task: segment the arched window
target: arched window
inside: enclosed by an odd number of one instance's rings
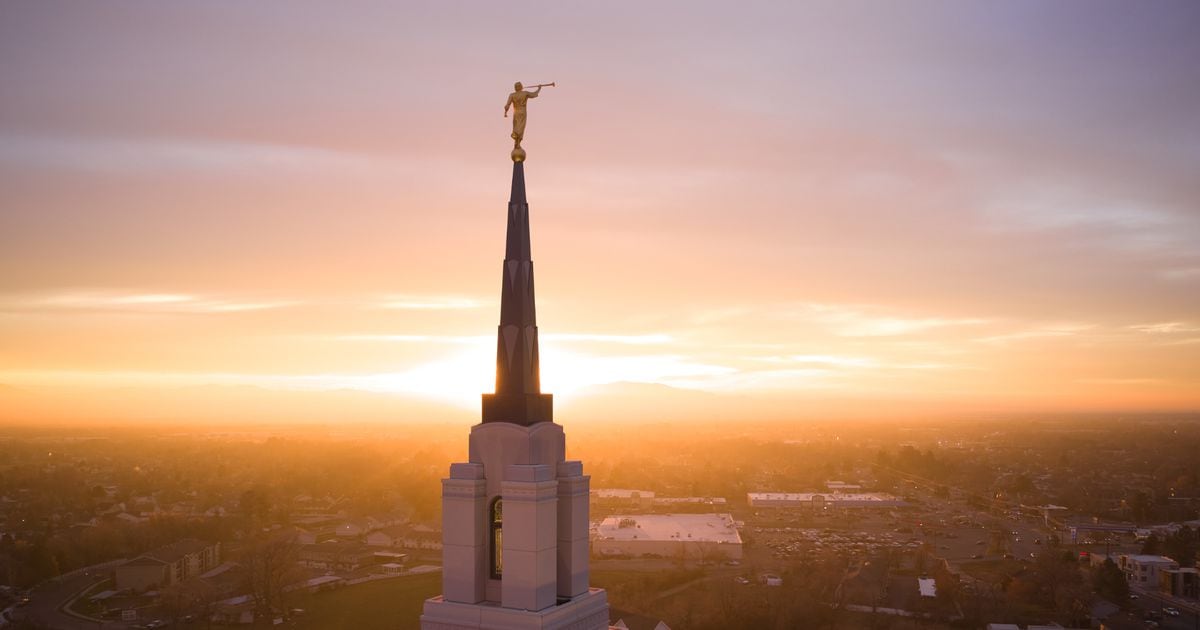
[[[497,579],[501,578],[503,565],[502,552],[502,527],[503,523],[502,508],[502,499],[498,496],[491,504],[489,511],[490,537],[490,571],[491,577]]]

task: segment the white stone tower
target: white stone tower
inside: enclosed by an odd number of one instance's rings
[[[565,435],[561,426],[553,422],[552,395],[541,393],[533,275],[523,161],[514,161],[502,286],[495,394],[483,394],[482,421],[470,430],[468,462],[451,464],[449,478],[443,480],[443,595],[425,601],[421,622],[422,630],[511,629],[535,628],[542,629],[600,630],[608,628],[608,606],[605,591],[588,587],[589,477],[584,475],[581,461],[565,461]]]

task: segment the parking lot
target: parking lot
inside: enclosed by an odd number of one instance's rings
[[[984,559],[1004,557],[1019,562],[1032,562],[1048,545],[1052,531],[1033,519],[998,516],[967,506],[964,502],[919,495],[911,507],[885,510],[852,510],[797,508],[758,508],[747,514],[743,535],[749,542],[747,552],[755,559],[769,565],[785,565],[803,558],[827,554],[856,558],[908,551],[914,552],[926,545],[931,554],[956,565]]]

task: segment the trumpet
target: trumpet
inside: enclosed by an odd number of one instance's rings
[[[539,84],[525,87],[529,88],[552,87],[554,87],[557,85],[553,82],[545,84]]]

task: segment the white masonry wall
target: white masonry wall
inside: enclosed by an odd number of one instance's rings
[[[560,425],[548,422],[528,426],[494,422],[475,425],[470,433],[469,462],[452,464],[450,478],[443,480],[443,596],[427,600],[421,626],[427,630],[452,630],[484,628],[584,628],[589,630],[607,628],[607,601],[603,590],[589,588],[589,477],[583,474],[582,462],[565,460],[565,436]],[[503,571],[500,579],[491,579],[489,507],[497,496],[503,499]]]
[[[488,576],[487,521],[487,496],[483,465],[470,463],[456,463],[451,465],[450,478],[443,480],[443,597],[448,601],[473,604],[484,601]]]
[[[564,461],[557,465],[558,500],[557,507],[557,594],[559,598],[571,598],[587,593],[589,582],[589,518],[590,478],[582,474],[583,468],[581,461]]]
[[[505,608],[539,611],[555,605],[557,582],[557,494],[558,484],[555,478],[555,467],[548,465],[511,465],[506,467],[502,490],[504,513],[503,557],[504,561],[501,591],[501,605]]]

